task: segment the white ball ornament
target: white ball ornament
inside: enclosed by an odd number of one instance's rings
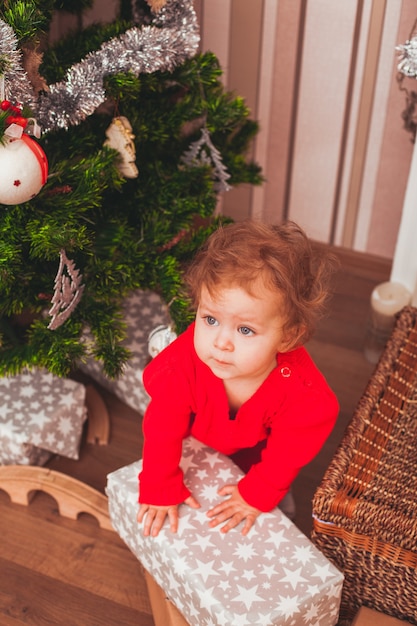
[[[48,162],[44,152],[37,142],[23,132],[21,138],[14,138],[4,137],[4,143],[0,145],[0,204],[13,205],[26,202],[36,196],[46,182],[48,174]]]
[[[170,326],[165,326],[161,325],[153,329],[149,335],[148,340],[148,351],[149,355],[153,358],[174,341],[177,337],[176,333],[172,329]]]

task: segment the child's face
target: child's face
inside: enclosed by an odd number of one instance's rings
[[[194,343],[197,355],[212,371],[215,375],[223,380],[238,380],[261,384],[276,365],[276,353],[283,350],[286,343],[283,332],[284,319],[279,294],[268,289],[263,285],[257,285],[252,296],[239,286],[222,288],[211,296],[207,289],[203,286],[196,316]]]

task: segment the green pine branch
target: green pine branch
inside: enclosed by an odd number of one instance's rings
[[[0,206],[0,375],[15,374],[25,367],[44,367],[56,375],[65,376],[83,360],[93,358],[101,362],[107,377],[118,377],[130,355],[124,344],[126,329],[122,314],[125,298],[135,289],[152,289],[159,293],[168,307],[177,332],[181,332],[193,318],[193,311],[183,286],[184,270],[197,249],[224,218],[213,217],[218,200],[211,165],[187,166],[181,160],[182,155],[201,134],[201,129],[205,124],[234,186],[244,183],[261,184],[262,176],[259,166],[249,158],[251,144],[259,129],[243,99],[225,90],[221,82],[221,69],[213,53],[198,54],[170,72],[164,71],[136,76],[129,73],[107,76],[105,83],[108,99],[105,105],[79,125],[47,133],[39,140],[49,161],[49,179],[36,197],[20,206]],[[88,29],[45,50],[42,73],[51,83],[59,80],[68,68],[106,40],[123,32],[128,22],[120,22],[103,28]],[[51,303],[61,248],[80,273],[84,290],[80,301],[63,324],[54,330],[49,329]],[[124,115],[132,125],[139,176],[126,180],[119,172],[120,153],[103,145],[113,116]]]

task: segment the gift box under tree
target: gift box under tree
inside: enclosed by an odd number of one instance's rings
[[[0,417],[0,465],[41,465],[47,461],[53,453],[78,460],[79,448],[83,426],[86,416],[85,396],[86,392],[84,385],[66,378],[59,378],[44,370],[37,369],[14,376],[0,378],[0,396],[1,400]]]
[[[81,365],[82,370],[87,373],[98,383],[113,393],[129,406],[143,414],[149,402],[149,397],[143,386],[142,378],[143,370],[152,357],[149,351],[149,335],[160,326],[164,326],[168,339],[170,335],[169,325],[170,321],[166,306],[159,296],[155,292],[135,290],[126,300],[123,307],[125,320],[127,327],[127,337],[124,345],[131,352],[131,356],[121,375],[116,379],[110,379],[104,375],[101,364],[91,358],[86,364]]]

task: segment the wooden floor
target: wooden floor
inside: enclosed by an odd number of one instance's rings
[[[115,533],[99,529],[96,522],[86,515],[75,522],[59,516],[55,500],[38,491],[28,507],[10,503],[8,495],[0,491],[0,625],[5,626],[34,625],[97,626],[154,626],[140,564]],[[341,408],[338,424],[321,453],[299,476],[294,487],[297,510],[297,526],[308,535],[311,528],[311,499],[374,368],[362,355],[369,312],[369,299],[373,286],[389,279],[390,265],[384,260],[338,249],[341,265],[335,277],[335,291],[328,318],[322,323],[316,336],[307,347],[338,396]],[[111,415],[112,429],[110,445],[102,446],[83,443],[79,461],[73,461],[60,457],[50,460],[49,466],[79,479],[103,492],[108,473],[139,458],[141,450],[141,417],[106,391],[100,390]]]

